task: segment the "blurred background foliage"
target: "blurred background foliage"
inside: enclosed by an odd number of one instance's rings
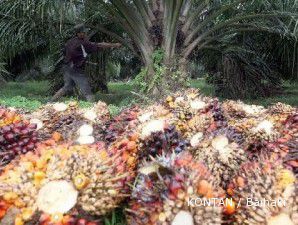
[[[62,51],[65,41],[73,36],[73,25],[84,22],[90,30],[89,37],[92,41],[121,42],[125,47],[111,51],[103,51],[89,58],[89,63],[86,72],[90,78],[95,92],[108,93],[108,81],[126,81],[133,80],[140,72],[142,68],[149,67],[152,62],[152,54],[158,49],[163,49],[165,53],[166,65],[170,64],[179,70],[185,70],[187,77],[192,79],[205,78],[208,83],[214,87],[215,94],[220,97],[247,99],[262,98],[282,94],[285,90],[284,81],[296,82],[298,77],[298,56],[297,41],[298,29],[297,16],[298,4],[297,0],[190,0],[112,0],[108,1],[100,0],[53,0],[49,1],[41,0],[2,0],[0,4],[0,68],[1,80],[21,82],[31,80],[50,80],[50,91],[45,93],[52,94],[62,85],[62,75],[60,71],[62,60]],[[152,72],[145,81],[149,87],[151,80],[157,80],[154,76],[154,65]],[[164,73],[164,83],[171,77],[171,73]],[[187,61],[186,68],[182,66],[183,60]],[[198,38],[203,42],[195,42]],[[179,65],[172,65],[174,61]]]

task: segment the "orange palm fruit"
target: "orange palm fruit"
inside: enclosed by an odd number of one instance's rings
[[[136,162],[136,158],[134,157],[129,157],[127,161],[127,164],[130,166],[134,166]]]
[[[124,152],[122,156],[123,161],[127,161],[129,159],[130,155],[128,152]]]
[[[75,186],[78,190],[82,190],[83,189],[88,185],[89,181],[89,179],[83,174],[81,174],[77,176],[73,179],[73,182]]]
[[[22,218],[25,222],[26,221],[30,220],[33,214],[34,213],[32,209],[27,208],[23,210],[22,213]]]
[[[213,198],[214,196],[213,191],[210,189],[205,195],[206,198]]]
[[[67,224],[71,218],[69,215],[67,215],[63,217],[62,222],[63,224]]]
[[[34,177],[35,181],[40,181],[44,179],[45,177],[45,173],[41,171],[37,171],[36,173],[35,171]]]
[[[0,209],[0,221],[6,214],[6,210],[2,209]]]
[[[231,199],[225,199],[224,209],[224,213],[228,215],[230,215],[234,214],[236,210],[236,206],[235,202]]]
[[[138,137],[138,135],[139,134],[135,133],[131,135],[130,138],[131,141],[137,141]]]
[[[58,213],[51,215],[51,222],[55,223],[53,224],[60,223],[61,223],[63,219],[63,214],[59,213]]]
[[[40,159],[36,161],[36,165],[37,169],[41,169],[40,170],[44,169],[47,163],[46,164],[46,160],[42,159]]]
[[[237,180],[237,185],[240,187],[244,187],[245,186],[245,182],[244,178],[240,177],[238,177]]]
[[[130,150],[135,150],[137,146],[135,141],[129,141],[127,144],[127,149]]]
[[[21,208],[25,206],[25,203],[19,199],[17,199],[16,201],[15,199],[14,205],[19,208]]]
[[[43,224],[44,224],[50,221],[51,219],[51,217],[47,214],[43,213],[42,215],[41,213],[40,220],[39,221]]]
[[[3,199],[8,202],[11,203],[18,198],[18,195],[16,193],[12,192],[8,192],[4,194]]]
[[[15,225],[24,225],[24,222],[21,217],[17,216],[15,219]]]
[[[234,195],[234,191],[233,188],[228,188],[227,191],[228,194],[232,196]]]
[[[197,190],[199,194],[204,195],[208,194],[209,193],[211,189],[211,185],[205,180],[204,180],[200,181],[200,182],[198,186],[198,189]]]
[[[60,142],[58,141],[62,140],[62,135],[60,133],[56,132],[55,131],[52,135],[52,139],[56,142]]]

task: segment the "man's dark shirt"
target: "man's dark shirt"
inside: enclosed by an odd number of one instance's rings
[[[77,37],[71,38],[73,39],[68,40],[66,44],[65,45],[65,63],[69,64],[73,64],[74,67],[79,69],[83,69],[85,65],[86,61],[86,57],[85,59],[83,52],[82,47],[83,46],[87,54],[89,54],[97,51],[98,47],[96,43],[91,42],[85,39],[81,39]]]

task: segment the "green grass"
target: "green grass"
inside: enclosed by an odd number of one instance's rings
[[[251,99],[245,100],[247,103],[261,105],[267,106],[274,103],[281,102],[294,106],[298,106],[298,82],[285,82],[283,85],[283,93],[279,95],[274,96],[265,98]]]
[[[24,108],[28,110],[34,110],[42,105],[48,103],[51,97],[52,96],[48,96],[49,81],[31,81],[29,82],[20,83],[16,82],[10,82],[4,87],[0,89],[0,105],[4,105],[9,107]],[[133,90],[133,86],[128,83],[110,83],[109,86],[110,94],[102,94],[100,93],[96,94],[96,99],[106,102],[109,106],[110,110],[112,114],[116,114],[122,109],[126,106],[132,103],[133,96],[130,91]],[[84,107],[90,106],[91,104],[85,101],[80,100],[76,98],[67,98],[65,97],[60,100],[66,102],[75,100],[79,101],[80,105]]]
[[[18,108],[20,107],[32,110],[40,106],[47,101],[46,96],[47,92],[46,88],[48,84],[49,83],[45,81],[43,82],[29,82],[23,83],[9,82],[7,86],[1,88],[0,93],[0,104],[12,107],[16,107]]]
[[[213,86],[209,84],[206,83],[204,79],[198,79],[196,80],[191,80],[190,86],[193,88],[199,88],[202,93],[207,96],[215,96],[215,91]]]
[[[33,82],[27,82],[21,83],[13,82],[9,82],[8,85],[0,90],[0,105],[3,105],[11,107],[24,108],[28,110],[33,110],[48,102],[50,99],[47,90],[49,86],[49,82],[45,81],[35,81]],[[134,103],[137,97],[130,92],[134,90],[132,83],[116,82],[108,83],[110,94],[104,94],[100,93],[96,94],[96,99],[107,103],[112,114],[117,114],[122,109]],[[298,106],[298,83],[292,82],[293,83],[288,82],[284,84],[284,93],[280,95],[268,98],[248,99],[244,100],[244,102],[266,106],[280,101],[294,106]],[[210,96],[215,96],[214,88],[203,80],[191,80],[191,86],[195,88],[199,88],[203,94]],[[80,105],[83,107],[89,106],[90,103],[80,100]],[[62,98],[61,101],[79,100],[77,98]]]

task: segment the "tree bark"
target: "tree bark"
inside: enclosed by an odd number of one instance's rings
[[[7,82],[6,81],[1,75],[0,73],[0,87],[4,87],[5,86]]]
[[[89,63],[87,63],[86,68],[86,74],[89,78],[90,83],[92,90],[93,94],[99,91],[106,93],[108,93],[107,78],[106,72],[107,58],[107,52],[103,51],[101,51],[96,54],[93,54],[90,58]]]

